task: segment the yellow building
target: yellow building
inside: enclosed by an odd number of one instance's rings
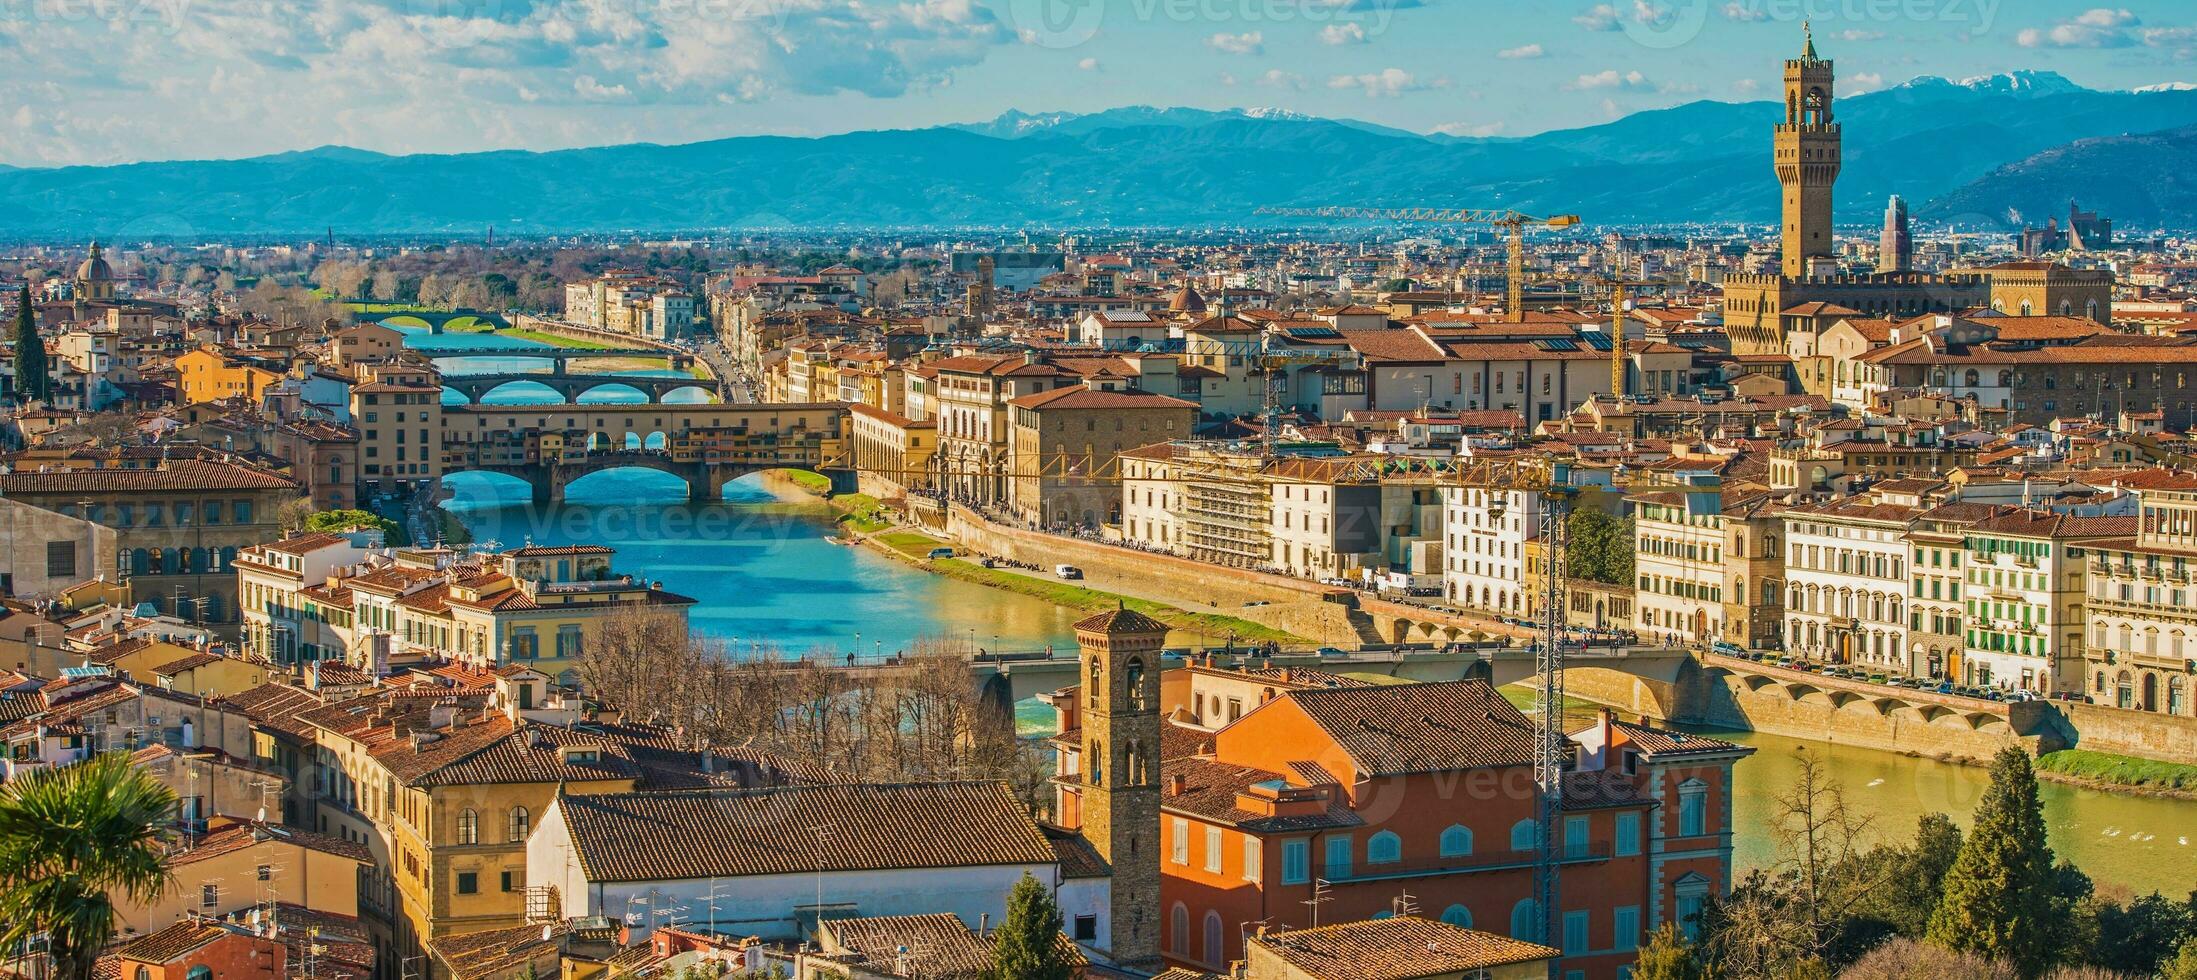
[[[365,846],[295,829],[248,821],[223,821],[186,849],[167,858],[175,881],[150,903],[140,904],[115,895],[117,927],[121,936],[154,934],[190,914],[220,917],[272,901],[345,917],[359,916],[360,870],[373,860]]]
[[[555,895],[527,891],[525,841],[558,793],[583,795],[737,784],[712,773],[701,755],[673,749],[674,736],[659,730],[580,722],[579,703],[551,687],[545,674],[517,666],[497,671],[491,690],[387,691],[306,711],[298,718],[317,730],[319,765],[331,778],[315,819],[323,833],[365,843],[373,851],[376,878],[366,889],[369,919],[386,922],[381,951],[387,963],[419,954],[429,939],[525,925],[531,908],[544,912],[555,907]]]
[[[280,382],[286,375],[263,363],[229,356],[211,348],[201,348],[175,358],[178,389],[184,403],[193,404],[232,398],[241,398],[256,402],[266,389]]]
[[[201,649],[151,637],[138,637],[104,647],[91,653],[90,660],[107,665],[132,682],[199,697],[222,697],[243,692],[271,680],[276,670],[266,664],[217,655]]]
[[[889,497],[900,495],[908,489],[930,489],[937,483],[930,463],[938,447],[935,423],[913,421],[891,411],[866,404],[849,405],[849,441],[855,468],[865,491]]]

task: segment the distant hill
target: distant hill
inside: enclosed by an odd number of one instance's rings
[[[2087,139],[2045,151],[1996,169],[1979,179],[1934,200],[1923,209],[1923,216],[1944,219],[1979,216],[1984,223],[2010,228],[2025,224],[2041,225],[2049,218],[2064,217],[2070,199],[2115,220],[2118,227],[2185,228],[2197,223],[2197,126],[2187,126],[2154,133]]]
[[[1701,102],[1630,115],[1605,124],[1517,138],[1426,136],[1359,121],[1321,119],[1281,110],[1129,107],[1097,113],[1008,114],[984,123],[806,138],[744,137],[673,146],[642,144],[547,152],[513,151],[397,156],[333,146],[248,159],[0,170],[0,234],[217,234],[343,230],[401,233],[497,228],[510,233],[717,227],[1039,225],[1138,226],[1253,222],[1257,206],[1331,204],[1480,206],[1581,214],[1590,224],[1718,221],[1775,222],[1778,201],[1767,152],[1778,104]],[[2080,140],[2197,126],[2197,91],[2102,92],[2085,89],[2051,72],[2028,72],[1959,81],[1926,79],[1839,101],[1847,164],[1839,186],[1842,219],[1873,223],[1888,195],[1954,202],[1925,214],[1994,213],[2035,204],[1992,200],[1997,175]],[[2037,169],[2024,200],[2076,197],[2128,221],[2088,175]]]

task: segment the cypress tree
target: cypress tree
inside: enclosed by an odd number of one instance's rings
[[[51,397],[51,382],[43,341],[38,332],[29,288],[27,284],[20,291],[14,336],[15,372],[17,400],[22,402],[43,401]]]
[[[1003,919],[993,938],[993,957],[989,976],[995,980],[1071,980],[1080,973],[1075,957],[1066,948],[1061,934],[1062,914],[1046,887],[1026,873],[1011,891]]]
[[[2012,747],[2002,750],[1994,760],[1991,784],[1977,807],[1974,825],[1945,877],[1940,902],[1930,918],[1926,939],[1943,948],[2009,961],[2027,977],[2041,974],[2053,958],[2062,910],[2034,774],[2027,753]]]

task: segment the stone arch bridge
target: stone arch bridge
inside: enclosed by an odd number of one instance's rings
[[[505,473],[528,481],[535,503],[561,502],[570,482],[591,474],[619,468],[642,468],[668,473],[686,482],[695,500],[717,499],[725,483],[751,473],[790,468],[813,470],[832,478],[835,488],[852,489],[855,479],[843,450],[845,407],[837,404],[703,404],[699,405],[466,405],[445,407],[443,433],[444,475],[472,471]]]
[[[582,394],[608,386],[624,386],[641,392],[651,404],[659,404],[672,392],[693,388],[718,398],[719,390],[715,381],[690,377],[660,377],[640,375],[543,373],[447,374],[442,381],[444,389],[461,393],[468,402],[477,404],[492,391],[510,384],[531,382],[552,389],[567,403],[577,403]]]

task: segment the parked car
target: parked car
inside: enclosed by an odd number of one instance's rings
[[[1322,658],[1337,657],[1342,657],[1347,655],[1345,651],[1334,647],[1321,647],[1315,653]]]
[[[927,555],[927,560],[933,560],[953,558],[956,554],[955,549],[951,547],[938,547],[930,550]]]
[[[1054,570],[1056,576],[1064,580],[1079,580],[1083,578],[1083,572],[1075,566],[1066,564],[1058,564]]]

